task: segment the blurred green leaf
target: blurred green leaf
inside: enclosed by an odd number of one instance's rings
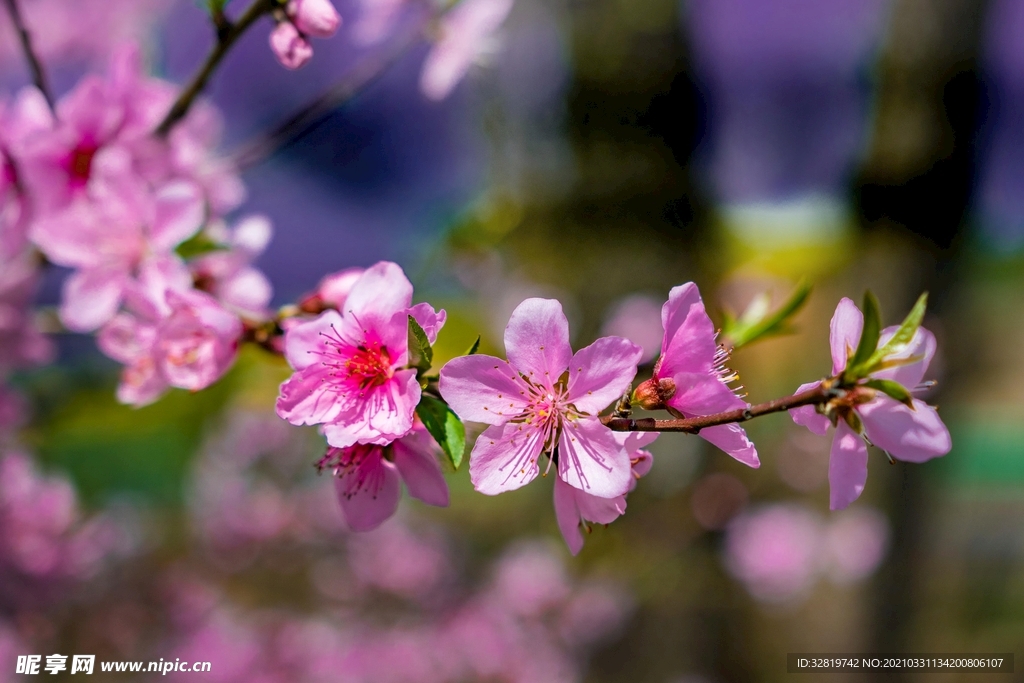
[[[864,382],[864,385],[882,392],[894,399],[913,409],[912,402],[913,398],[909,390],[894,380],[882,379],[871,379]]]
[[[188,260],[211,252],[227,250],[225,246],[214,241],[208,236],[201,231],[181,244],[175,249],[175,253],[182,258]]]
[[[770,312],[770,296],[766,293],[757,296],[738,319],[726,313],[723,328],[724,336],[730,340],[734,349],[741,347],[762,339],[792,332],[792,328],[787,322],[805,304],[811,290],[811,285],[805,280],[801,280],[780,307],[773,312]]]
[[[465,448],[465,427],[456,414],[443,402],[431,396],[423,395],[416,411],[424,425],[446,454],[454,468],[458,469],[462,461]]]
[[[873,293],[869,290],[865,292],[863,303],[863,315],[864,321],[860,340],[852,358],[848,360],[845,376],[846,380],[851,382],[866,376],[865,363],[876,350],[881,328],[880,308],[877,299]]]
[[[427,371],[431,366],[433,358],[433,352],[428,338],[425,332],[415,319],[409,315],[408,339],[409,359],[409,365],[416,368],[421,373]]]

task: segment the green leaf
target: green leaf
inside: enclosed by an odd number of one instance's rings
[[[465,429],[463,424],[455,413],[444,402],[429,395],[423,395],[416,411],[424,425],[446,454],[454,468],[458,469],[462,461],[465,448]]]
[[[858,379],[866,375],[864,371],[864,364],[876,350],[881,329],[880,308],[876,297],[869,291],[865,291],[863,306],[863,315],[864,319],[861,337],[854,355],[848,362],[846,372],[846,378],[851,381]]]
[[[790,333],[793,328],[787,322],[805,303],[811,290],[810,284],[805,280],[801,280],[780,307],[773,312],[769,313],[770,300],[767,294],[756,296],[738,320],[726,314],[723,328],[724,336],[730,340],[734,349],[768,337]]]
[[[922,293],[913,307],[892,337],[886,342],[884,346],[876,350],[864,364],[873,371],[875,366],[889,357],[903,352],[913,339],[922,321],[927,308],[927,293]]]
[[[913,409],[912,396],[909,390],[894,380],[882,379],[868,379],[863,385],[877,390]]]
[[[481,342],[481,337],[482,336],[478,335],[475,341],[464,355],[468,356],[473,355],[477,353]]]
[[[422,328],[412,316],[408,316],[409,325],[408,332],[409,366],[416,368],[419,372],[424,372],[431,367],[433,352],[426,334]]]
[[[175,253],[182,258],[188,260],[211,252],[227,250],[226,246],[214,241],[208,236],[202,232],[199,232],[181,244],[175,249]]]

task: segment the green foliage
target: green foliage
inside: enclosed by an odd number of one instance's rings
[[[446,454],[454,468],[458,469],[462,461],[465,448],[465,427],[457,416],[444,402],[428,395],[423,395],[416,411],[424,425]]]
[[[927,308],[927,293],[922,294],[894,334],[882,347],[878,348],[878,343],[881,325],[877,299],[869,292],[865,294],[864,307],[864,330],[855,355],[850,361],[844,374],[844,379],[848,382],[854,382],[882,369],[917,362],[920,358],[893,359],[890,357],[905,351],[919,328]]]
[[[479,349],[481,340],[481,336],[479,334],[476,339],[464,355],[468,356],[469,355],[473,355],[477,353]]]
[[[214,241],[208,236],[202,232],[199,232],[178,246],[175,250],[176,254],[186,260],[200,256],[212,252],[226,250],[225,246]]]
[[[757,296],[737,320],[726,313],[723,333],[730,341],[734,349],[741,347],[759,340],[793,332],[788,322],[804,305],[811,290],[811,285],[805,280],[801,280],[780,307],[773,312],[769,311],[770,299],[767,293]]]
[[[433,351],[426,333],[413,317],[409,316],[408,338],[409,360],[409,366],[416,368],[419,375],[430,369],[433,358]]]

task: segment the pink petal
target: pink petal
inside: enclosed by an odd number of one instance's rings
[[[849,354],[856,349],[862,333],[863,325],[863,314],[849,298],[843,298],[838,305],[830,324],[830,343],[833,362],[833,375],[837,375],[845,369]]]
[[[122,363],[129,364],[146,355],[150,352],[156,331],[153,325],[142,324],[136,317],[126,314],[119,314],[106,324],[97,335],[97,342],[101,351],[109,357]]]
[[[718,377],[714,372],[714,360],[718,347],[714,325],[708,316],[696,287],[693,282],[671,289],[669,299],[662,308],[662,318],[665,329],[665,335],[657,372],[659,378],[676,376],[681,374],[711,376]],[[676,389],[686,391],[686,385]]]
[[[755,446],[748,438],[744,429],[737,424],[728,424],[701,429],[699,436],[716,446],[740,462],[753,468],[758,468],[760,464]]]
[[[290,0],[287,6],[287,11],[301,33],[320,38],[327,38],[333,36],[342,20],[329,0]]]
[[[612,431],[605,426],[595,417],[586,417],[576,420],[565,420],[559,442],[559,454],[558,471],[560,477],[572,486],[589,494],[605,498],[612,498],[627,493],[632,476],[629,456]]]
[[[242,269],[221,283],[217,290],[217,295],[225,304],[245,313],[261,315],[270,303],[273,293],[271,284],[265,275],[256,268],[248,267]]]
[[[413,288],[403,271],[397,264],[389,262],[380,262],[366,270],[354,284],[346,300],[344,310],[353,312],[360,321],[367,323],[364,318],[369,314],[382,321],[390,320],[394,313],[408,309],[411,304]]]
[[[116,394],[118,401],[124,404],[140,407],[152,403],[170,387],[161,375],[157,372],[156,365],[150,357],[144,356],[123,370]]]
[[[705,415],[748,407],[748,404],[738,397],[720,378],[713,370],[708,372],[678,373],[672,376],[676,386],[674,395],[666,402],[668,406],[675,409],[688,416]]]
[[[690,315],[691,308],[695,305],[699,305],[703,310],[703,303],[698,288],[692,281],[675,287],[670,290],[668,299],[662,307],[661,316],[664,333],[662,348],[664,350],[686,322]]]
[[[75,272],[65,280],[60,310],[61,321],[69,329],[79,332],[90,332],[102,326],[116,314],[122,300],[127,282],[127,274],[123,271],[114,269],[96,268]]]
[[[536,385],[550,388],[568,368],[572,355],[569,339],[569,327],[561,305],[557,300],[530,298],[522,302],[512,314],[504,334],[504,343],[509,363]]]
[[[231,244],[233,248],[243,252],[250,257],[255,257],[263,252],[271,240],[273,233],[273,228],[271,222],[265,215],[252,215],[244,218],[236,225],[231,235]]]
[[[299,32],[291,21],[281,21],[272,31],[269,38],[271,48],[280,63],[288,69],[297,69],[303,66],[312,58],[313,52],[311,45]]]
[[[887,396],[879,396],[870,402],[858,407],[868,438],[873,444],[889,453],[895,458],[912,462],[923,462],[949,452],[951,448],[950,434],[934,408],[917,399],[913,400],[914,410]]]
[[[860,496],[866,483],[868,450],[865,441],[848,426],[844,420],[839,420],[830,455],[829,467],[830,499],[830,509],[837,510],[845,508]]]
[[[626,496],[622,495],[612,498],[604,498],[588,494],[577,489],[573,489],[581,517],[585,520],[600,524],[609,524],[626,512]]]
[[[316,368],[296,373],[281,385],[280,394],[276,402],[276,411],[281,418],[295,425],[311,425],[324,423],[336,419],[347,405],[340,400],[336,391],[332,390],[330,368]],[[331,444],[339,447],[344,447],[356,442],[354,440],[343,444]]]
[[[788,411],[794,422],[799,425],[804,426],[814,433],[820,435],[826,434],[830,424],[829,419],[816,411],[815,406],[810,405],[804,406]],[[801,385],[794,394],[799,394],[819,386],[822,382],[818,381]]]
[[[154,194],[155,216],[149,235],[151,244],[156,251],[172,251],[180,244],[195,234],[203,225],[206,209],[201,189],[193,183],[185,181],[174,181],[163,186]]]
[[[287,330],[285,341],[285,356],[291,366],[296,370],[302,370],[322,361],[321,353],[324,343],[324,335],[336,336],[331,331],[343,328],[342,319],[338,312],[333,310],[328,310],[312,321],[301,323]]]
[[[439,449],[430,436],[424,431],[415,430],[407,436],[394,442],[391,447],[395,464],[399,471],[411,496],[431,505],[445,507],[449,506],[449,491],[437,458]]]
[[[570,375],[567,394],[568,400],[584,413],[596,414],[621,397],[629,388],[637,370],[637,364],[643,353],[642,348],[625,339],[618,337],[603,337],[577,352],[572,358],[569,368]]]
[[[365,271],[365,269],[354,267],[330,274],[322,278],[317,288],[317,294],[324,302],[343,310],[352,288]]]
[[[520,488],[534,479],[539,471],[538,461],[544,445],[542,433],[523,424],[512,422],[489,427],[478,437],[470,458],[470,478],[476,490],[487,495],[495,495]]]
[[[882,379],[890,379],[898,382],[909,390],[913,390],[922,380],[937,349],[937,343],[933,334],[924,328],[919,328],[911,342],[905,350],[889,357],[896,359],[917,356],[923,356],[921,361],[908,365],[900,366],[874,373],[872,377]],[[893,335],[899,327],[891,326],[882,331],[879,341],[879,347],[883,346]]]
[[[414,318],[426,334],[428,341],[432,344],[436,342],[438,332],[443,326],[446,320],[446,313],[443,309],[439,311],[435,311],[429,303],[423,302],[412,307],[408,310],[408,314]]]
[[[379,526],[396,512],[400,496],[400,478],[396,466],[379,456],[379,448],[377,457],[368,457],[357,466],[344,469],[335,479],[336,490],[346,522],[351,529],[358,532],[369,531]]]
[[[580,528],[581,518],[577,507],[574,493],[576,489],[566,484],[561,478],[555,477],[553,497],[557,524],[563,537],[572,555],[577,555],[583,547],[584,541]]]
[[[412,429],[415,407],[419,403],[421,390],[414,369],[398,371],[389,381],[382,385],[362,392],[357,396],[335,396],[335,400],[344,406],[333,419],[324,421],[323,432],[331,446],[344,447],[357,443],[387,444],[405,435]]]
[[[507,362],[488,355],[460,356],[448,362],[440,371],[439,389],[442,396],[461,419],[495,425],[501,424],[524,412],[528,405],[525,384]]]

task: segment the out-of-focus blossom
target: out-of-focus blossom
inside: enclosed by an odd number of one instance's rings
[[[868,387],[858,387],[848,392],[848,405],[844,405],[838,419],[829,462],[830,505],[833,510],[845,508],[860,496],[866,483],[868,453],[866,439],[895,458],[911,462],[922,462],[948,453],[951,448],[951,438],[936,409],[917,398],[912,399],[913,408]],[[869,378],[895,381],[912,392],[918,388],[936,351],[936,338],[927,329],[919,328],[910,342],[888,360],[910,361],[872,373]],[[863,314],[850,299],[844,297],[839,304],[831,321],[830,341],[834,377],[846,370],[848,357],[858,346],[864,323]],[[793,420],[821,436],[827,432],[830,422],[811,405],[789,411]],[[844,418],[851,412],[858,416],[864,433],[859,435]],[[882,348],[896,332],[896,326],[883,329],[877,347]],[[820,381],[799,386],[797,393],[819,386]]]
[[[120,313],[99,332],[98,340],[101,350],[110,357],[126,365],[117,394],[120,401],[137,406],[152,402],[170,386],[196,391],[205,388],[221,377],[234,362],[243,330],[242,322],[210,295],[196,290],[167,288],[151,299],[137,298],[135,313]]]
[[[208,225],[205,232],[214,241],[227,247],[201,256],[190,261],[189,265],[198,288],[211,294],[233,311],[260,319],[265,316],[273,294],[272,286],[264,274],[251,263],[262,254],[270,240],[273,232],[270,221],[262,216],[250,216],[243,219],[233,228],[228,228],[223,224]]]
[[[330,469],[334,474],[337,493],[346,522],[353,531],[368,531],[376,528],[396,512],[403,480],[411,496],[431,505],[446,507],[449,501],[448,490],[438,460],[440,449],[422,425],[416,423],[406,435],[386,445],[370,444],[357,444],[342,448],[330,447],[318,466],[322,469]]]
[[[551,467],[554,449],[558,448],[558,476],[567,484],[597,497],[614,498],[628,492],[632,478],[629,455],[622,441],[598,419],[597,414],[622,395],[631,384],[642,349],[626,339],[604,336],[573,355],[569,342],[568,322],[558,301],[533,298],[520,303],[509,320],[504,339],[508,361],[486,355],[461,356],[450,361],[440,371],[440,392],[460,418],[491,425],[478,437],[470,458],[470,473],[475,489],[490,496],[522,487],[539,475],[541,457],[547,453]]]
[[[400,596],[415,598],[428,598],[452,569],[442,539],[428,531],[414,530],[396,520],[384,525],[373,533],[352,536],[348,543],[348,558],[353,574],[362,585],[375,587]]]
[[[412,286],[398,265],[383,261],[366,270],[352,287],[342,311],[328,310],[314,320],[295,325],[286,332],[285,355],[296,373],[282,384],[277,404],[278,415],[294,424],[321,424],[329,444],[340,449],[357,443],[384,445],[406,434],[413,427],[413,413],[421,395],[415,369],[408,369],[408,317],[424,316],[428,339],[432,344],[444,319],[444,311],[436,313],[428,306],[411,306]]]
[[[815,514],[801,507],[783,504],[779,504],[741,514],[731,522],[726,532],[725,549],[726,566],[732,575],[741,581],[755,598],[768,602],[787,602],[806,594],[815,583],[822,561],[823,530],[821,522]]]
[[[748,404],[738,397],[726,383],[734,377],[724,366],[728,356],[718,347],[714,325],[707,314],[699,292],[694,282],[672,288],[662,311],[663,337],[661,355],[656,363],[653,377],[637,387],[633,395],[640,406],[651,409],[665,407],[679,416],[690,417],[746,408]],[[740,462],[754,468],[760,465],[756,450],[742,427],[735,423],[701,429],[699,435]]]
[[[747,503],[749,496],[746,486],[736,477],[724,472],[714,472],[703,477],[694,485],[691,500],[691,507],[695,520],[704,528],[710,530],[719,530],[725,527],[728,523]]]
[[[884,558],[888,548],[889,534],[889,526],[886,517],[876,509],[861,506],[837,514],[831,518],[825,537],[826,570],[830,579],[837,584],[846,584],[861,580],[871,575],[878,567]]]
[[[351,37],[354,43],[360,46],[369,47],[380,43],[390,35],[403,9],[407,4],[407,0],[359,0],[359,12],[355,21],[351,26]]]
[[[560,531],[571,553],[576,556],[582,548],[584,541],[581,528],[591,531],[587,523],[609,524],[623,514],[626,509],[626,494],[611,498],[603,498],[591,495],[566,483],[560,478],[556,478],[554,485],[554,507]],[[633,477],[630,482],[629,491],[634,489],[638,480],[649,472],[653,462],[653,455],[643,447],[653,442],[659,435],[654,432],[615,433],[622,442],[629,454]]]
[[[510,547],[495,565],[490,597],[500,601],[504,610],[523,616],[538,616],[558,605],[570,594],[571,588],[563,561],[545,544],[534,542],[524,542]]]
[[[420,77],[420,89],[431,100],[444,100],[465,76],[474,62],[491,48],[494,34],[505,20],[512,8],[514,0],[462,0],[442,18],[440,29],[440,38],[427,56]]]
[[[325,276],[319,283],[316,294],[322,303],[338,309],[343,310],[349,294],[355,284],[366,270],[362,268],[350,268]]]
[[[663,334],[661,319],[661,304],[652,297],[644,295],[632,295],[623,299],[616,304],[602,326],[602,334],[627,338],[644,349],[640,362],[645,363],[657,357]]]
[[[30,255],[26,254],[9,259],[0,257],[0,379],[11,370],[47,362],[53,357],[53,348],[50,342],[37,328],[31,308],[37,287],[39,276],[38,267]]]
[[[330,0],[289,0],[286,9],[286,13],[300,32],[309,36],[320,38],[328,38],[334,35],[342,21]]]
[[[270,34],[269,41],[272,50],[280,63],[288,69],[297,69],[303,66],[312,58],[313,52],[312,47],[309,42],[299,31],[294,24],[288,21],[280,21]]]
[[[26,249],[30,214],[29,205],[23,190],[24,179],[17,158],[27,140],[37,133],[48,129],[52,121],[52,115],[42,94],[36,88],[23,88],[11,103],[0,101],[0,262],[21,255]]]

